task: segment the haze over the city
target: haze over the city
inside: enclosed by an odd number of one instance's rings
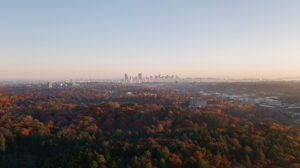
[[[135,75],[142,73],[146,75],[155,74],[175,74],[181,77],[251,78],[292,78],[300,77],[300,30],[300,1],[296,0],[284,1],[280,0],[212,1],[141,1],[77,1],[36,1],[28,0],[16,2],[10,1],[2,2],[0,6],[0,79],[7,79],[72,78],[123,78],[124,73]]]

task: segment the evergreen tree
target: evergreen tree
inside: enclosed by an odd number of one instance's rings
[[[197,168],[208,168],[210,165],[208,161],[203,159],[200,159],[197,164]]]
[[[166,162],[164,158],[161,158],[160,160],[159,167],[162,168],[166,168],[167,167]]]
[[[245,161],[247,165],[250,165],[251,163],[251,161],[247,153],[245,156]]]
[[[264,161],[265,159],[266,158],[264,153],[262,149],[260,149],[260,148],[256,150],[255,155],[255,160],[257,160]]]

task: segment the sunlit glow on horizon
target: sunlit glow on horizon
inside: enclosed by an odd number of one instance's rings
[[[300,1],[261,1],[257,0],[246,2],[198,1],[189,3],[175,0],[171,3],[155,1],[144,2],[138,1],[126,2],[118,1],[114,2],[94,1],[89,3],[81,1],[75,1],[71,3],[56,1],[41,2],[29,1],[16,3],[6,2],[0,6],[0,79],[36,79],[59,78],[122,78],[125,73],[136,75],[141,72],[146,75],[165,74],[173,74],[181,77],[202,78],[279,78],[300,78],[300,18]]]

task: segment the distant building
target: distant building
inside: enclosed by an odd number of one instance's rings
[[[50,90],[53,86],[52,82],[48,82],[48,87]]]
[[[133,92],[128,92],[125,94],[129,95],[133,95]]]
[[[193,97],[190,99],[190,103],[189,107],[194,108],[198,107],[205,106],[207,105],[207,101],[199,97]]]
[[[139,73],[138,76],[138,80],[142,81],[142,73]]]
[[[288,109],[300,109],[300,103],[296,104],[292,104],[288,106]]]
[[[138,73],[138,75],[136,76],[130,76],[126,73],[125,72],[124,77],[120,82],[131,83],[135,83],[152,82],[177,82],[178,79],[175,77],[179,77],[176,75],[167,75],[163,76],[159,74],[160,75],[151,76],[153,75],[147,76],[143,76],[142,73]]]
[[[127,82],[129,81],[129,78],[126,72],[124,76],[126,76],[124,78],[126,83]]]

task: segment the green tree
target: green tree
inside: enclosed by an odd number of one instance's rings
[[[97,162],[93,160],[90,164],[90,167],[93,168],[98,168],[99,167]]]
[[[208,168],[210,165],[208,161],[203,159],[200,159],[197,164],[197,168]]]
[[[159,167],[162,168],[166,168],[167,167],[166,162],[164,158],[161,158],[159,163]]]
[[[137,156],[133,156],[131,160],[131,163],[132,167],[137,168],[141,165],[140,164],[139,160]]]
[[[168,157],[170,153],[169,149],[167,148],[169,147],[163,147],[161,153],[162,151],[162,154],[164,158],[168,158]]]
[[[98,154],[98,159],[97,157],[98,163],[103,164],[107,163],[106,162],[106,160],[104,156],[105,155],[100,154],[99,156]]]
[[[282,160],[284,156],[284,152],[282,148],[276,145],[273,145],[269,151],[268,154],[268,156],[270,159],[278,162]]]
[[[151,159],[151,152],[148,150],[144,152],[144,156],[148,159]]]
[[[248,154],[246,154],[245,157],[245,161],[247,165],[250,165],[251,163],[251,161]]]
[[[244,154],[249,156],[251,159],[252,153],[252,148],[251,147],[247,145],[247,146],[244,147]]]
[[[260,148],[256,150],[255,155],[255,160],[257,160],[264,161],[265,159],[266,158],[264,153],[262,149],[260,149]]]
[[[152,168],[152,163],[150,162],[148,162],[146,166],[146,168]]]
[[[111,166],[113,168],[117,168],[117,164],[116,161],[112,161]]]

